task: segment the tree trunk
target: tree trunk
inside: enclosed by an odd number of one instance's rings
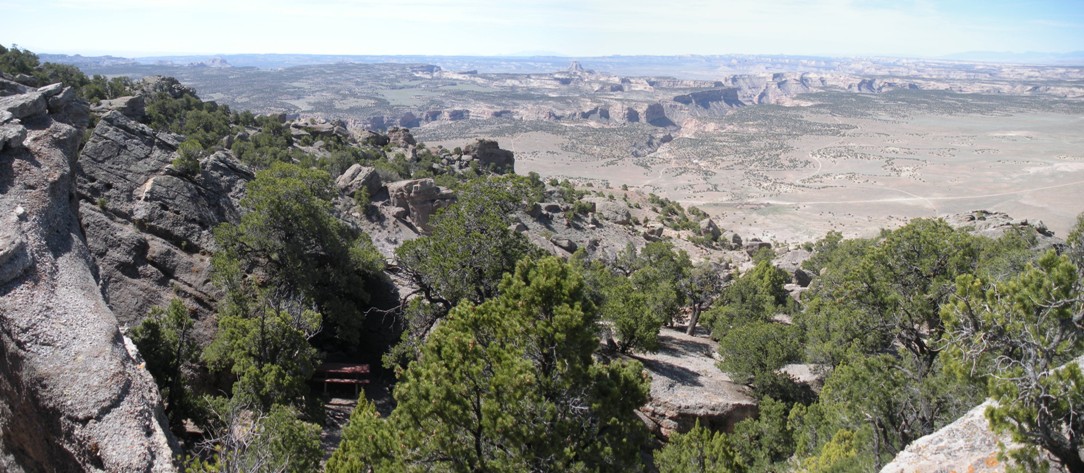
[[[694,335],[695,329],[701,312],[701,308],[699,304],[693,304],[693,311],[689,322],[686,331],[686,335]]]
[[[1074,449],[1067,449],[1063,450],[1059,449],[1059,451],[1048,450],[1070,473],[1084,473],[1084,460],[1081,459],[1079,452]]]

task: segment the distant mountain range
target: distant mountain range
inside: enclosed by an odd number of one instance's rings
[[[1084,51],[1076,51],[1060,53],[1042,52],[1019,52],[972,51],[943,56],[944,59],[967,61],[1008,63],[1039,64],[1084,66]]]

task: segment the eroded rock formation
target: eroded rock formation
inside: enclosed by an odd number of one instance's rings
[[[477,160],[480,166],[491,170],[496,173],[501,174],[514,172],[514,154],[512,151],[501,149],[496,141],[480,139],[464,148],[464,153],[472,157]]]
[[[103,294],[122,324],[133,325],[143,318],[152,306],[164,306],[174,297],[181,296],[201,319],[212,311],[217,293],[210,280],[210,254],[214,249],[213,228],[221,222],[240,220],[239,202],[246,182],[253,177],[251,172],[228,152],[219,152],[203,159],[199,176],[185,176],[174,171],[170,165],[181,137],[167,133],[159,133],[112,110],[102,116],[78,161],[78,193],[82,201],[81,214],[88,244],[98,263]]]
[[[116,318],[104,302],[93,273],[94,264],[79,227],[73,167],[77,149],[87,118],[87,105],[75,99],[74,90],[53,86],[31,90],[0,78],[0,128],[12,131],[0,150],[0,374],[0,472],[83,471],[157,472],[174,470],[172,463],[176,450],[165,423],[157,388],[135,350],[119,332]]]
[[[399,209],[396,216],[403,219],[408,219],[422,234],[429,231],[429,219],[436,211],[454,202],[454,194],[449,190],[436,185],[432,178],[419,179],[394,182],[387,186],[391,205]]]

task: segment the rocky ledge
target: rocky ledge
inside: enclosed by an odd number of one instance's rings
[[[703,426],[717,430],[732,431],[737,422],[755,416],[757,412],[757,404],[744,387],[732,382],[727,375],[717,368],[714,356],[717,344],[707,337],[687,335],[680,331],[664,327],[660,334],[660,348],[658,352],[636,357],[652,375],[650,402],[639,409],[653,431],[665,438],[675,432],[682,433],[692,429],[697,421]]]

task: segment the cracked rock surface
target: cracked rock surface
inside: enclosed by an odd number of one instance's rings
[[[0,472],[89,471],[159,472],[175,470],[172,459],[178,450],[167,430],[158,391],[136,352],[127,348],[112,311],[104,303],[93,273],[94,264],[79,227],[73,168],[76,152],[87,117],[86,104],[76,100],[71,90],[55,86],[26,90],[5,85],[1,113],[17,118],[27,134],[19,145],[0,148],[0,336]]]

